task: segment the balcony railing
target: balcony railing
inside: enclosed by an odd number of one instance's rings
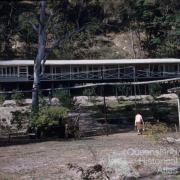
[[[121,80],[126,79],[132,81],[134,78],[138,80],[138,79],[155,78],[167,78],[180,77],[180,72],[174,71],[176,72],[160,72],[150,71],[152,72],[145,70],[146,71],[140,70],[134,71],[133,69],[129,69],[124,71],[125,72],[121,71],[117,68],[118,69],[113,69],[102,71],[96,71],[90,72],[92,71],[83,72],[69,73],[71,72],[53,74],[49,73],[45,73],[41,79],[43,81],[57,81],[86,80]],[[33,79],[33,75],[22,75],[15,74],[17,75],[0,75],[0,82],[6,82],[25,81],[32,81]]]

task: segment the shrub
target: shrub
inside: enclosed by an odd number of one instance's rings
[[[96,91],[94,87],[92,87],[84,89],[83,94],[83,95],[88,97],[88,100],[94,104],[96,101],[96,95],[97,97]]]
[[[25,110],[19,110],[11,112],[12,114],[11,124],[16,124],[16,128],[19,130],[23,128],[23,124],[27,123],[29,119],[29,111]]]
[[[45,99],[45,97],[42,90],[39,90],[38,92],[39,104],[40,106],[44,106],[48,104],[48,103]]]
[[[158,122],[154,124],[149,123],[151,122],[146,122],[145,124],[145,128],[147,135],[153,139],[153,140],[158,141],[162,138],[161,137],[167,133],[169,129],[165,123],[159,122]]]
[[[36,112],[31,111],[31,109],[22,110],[20,111],[18,110],[14,112],[12,112],[12,118],[11,123],[16,125],[16,127],[18,130],[23,129],[23,127],[27,129],[28,132],[33,132],[37,135],[36,136],[40,138],[41,136],[48,135],[47,132],[47,130],[53,128],[53,126],[57,125],[61,125],[57,127],[60,127],[64,124],[63,119],[64,118],[68,115],[68,109],[63,107],[55,107],[43,106],[45,107],[40,107],[39,111],[35,113]]]
[[[149,92],[151,96],[155,99],[157,97],[161,94],[161,86],[158,84],[150,84],[148,88],[149,88]]]
[[[0,94],[0,104],[2,104],[5,100],[5,95],[4,94]]]
[[[38,113],[30,113],[30,127],[38,127],[45,126],[58,125],[61,119],[62,121],[62,118],[65,118],[68,114],[68,109],[64,107],[60,107],[56,106],[56,107],[45,106],[40,108]]]
[[[119,98],[119,95],[128,97],[130,94],[131,89],[132,87],[125,85],[121,85],[116,87],[117,88],[116,91],[117,91],[116,96],[118,103],[119,103],[124,100],[124,98],[123,100],[120,96]]]
[[[23,103],[24,98],[24,94],[20,92],[14,92],[16,93],[12,94],[11,98],[16,101],[16,102],[18,105],[22,105]]]
[[[68,163],[70,164],[67,165],[69,170],[74,170],[72,171],[80,172],[81,174],[81,179],[86,180],[90,180],[97,179],[101,180],[102,179],[109,179],[109,175],[113,173],[111,171],[106,169],[100,164],[96,164],[85,169],[84,167],[81,167],[75,164]]]
[[[63,106],[67,108],[72,109],[74,107],[75,103],[75,101],[73,97],[68,90],[56,90],[54,94],[55,97],[58,98],[62,106]]]

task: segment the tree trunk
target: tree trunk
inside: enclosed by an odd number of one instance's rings
[[[40,10],[39,8],[40,20],[38,30],[38,51],[34,64],[34,79],[33,83],[32,100],[32,108],[34,111],[38,111],[39,105],[38,95],[40,87],[40,71],[41,63],[45,55],[45,21],[45,14],[46,2],[47,1],[43,0],[40,3]]]

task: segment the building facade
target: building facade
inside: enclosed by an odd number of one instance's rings
[[[45,64],[45,70],[43,76],[41,76],[41,82],[45,84],[49,87],[54,84],[81,83],[106,82],[110,82],[111,81],[116,82],[120,82],[127,81],[125,82],[140,81],[173,78],[180,77],[180,59],[115,59],[111,60],[47,60]],[[29,88],[31,87],[33,80],[33,68],[34,60],[0,60],[0,79],[1,87],[4,87],[8,85],[15,85],[21,86],[25,83],[30,85]]]

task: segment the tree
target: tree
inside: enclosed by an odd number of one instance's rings
[[[179,53],[179,34],[180,36],[179,30],[180,32],[178,23],[180,18],[179,11],[180,5],[179,1],[175,0],[163,0],[165,1],[157,0],[138,0],[134,1],[134,6],[131,6],[131,10],[129,14],[129,20],[130,24],[133,24],[134,29],[144,33],[140,33],[145,37],[142,37],[141,44],[143,48],[147,53],[148,51],[148,56],[156,58],[161,57],[177,57]]]
[[[45,25],[46,25],[45,21],[46,15],[45,16],[46,1],[41,1],[40,4],[40,9],[39,7],[40,14],[38,28],[37,30],[34,24],[33,26],[34,28],[38,33],[38,52],[36,58],[34,62],[34,79],[33,84],[32,101],[32,106],[33,110],[37,109],[38,107],[38,96],[40,80],[40,71],[41,63],[45,58],[45,42],[46,44],[45,37]]]
[[[48,19],[46,13],[47,1],[45,0],[43,0],[39,2],[39,13],[38,24],[34,24],[30,21],[31,24],[34,29],[38,34],[38,50],[37,55],[34,62],[34,79],[33,83],[32,100],[32,109],[34,110],[38,110],[38,94],[40,86],[40,79],[44,72],[44,65],[49,55],[53,50],[61,45],[66,39],[70,37],[75,33],[82,31],[84,28],[79,26],[77,18],[77,28],[72,31],[67,33],[63,36],[61,37],[57,37],[53,42],[50,47],[46,47],[46,35],[47,28],[54,15],[53,12],[50,12]]]

